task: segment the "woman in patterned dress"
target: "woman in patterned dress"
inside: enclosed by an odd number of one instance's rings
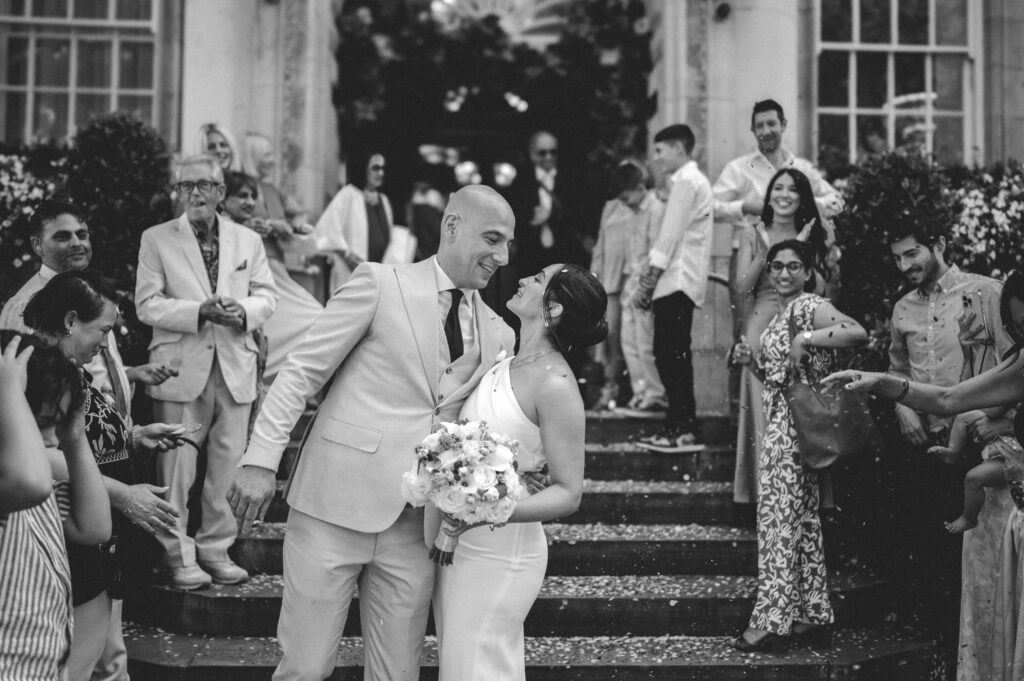
[[[776,650],[792,636],[811,640],[834,620],[829,601],[819,512],[820,498],[817,473],[801,467],[797,450],[798,437],[785,394],[794,380],[816,382],[833,368],[835,349],[853,347],[866,342],[867,334],[857,322],[837,311],[826,299],[807,291],[814,288],[814,250],[805,241],[787,240],[772,246],[767,255],[767,268],[782,308],[762,334],[755,366],[751,346],[743,336],[733,351],[737,362],[751,367],[764,384],[763,402],[768,420],[763,446],[759,453],[758,526],[758,586],[754,609],[747,630],[732,642],[733,647],[744,652]],[[791,339],[790,320],[796,326]]]

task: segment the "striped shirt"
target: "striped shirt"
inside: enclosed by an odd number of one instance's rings
[[[72,630],[72,599],[70,575],[61,520],[70,512],[70,500],[67,483],[55,483],[55,492],[43,502],[35,507],[0,516],[0,679],[7,681],[59,681],[65,678],[65,667],[70,650]]]

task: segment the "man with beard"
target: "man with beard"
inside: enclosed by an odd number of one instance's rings
[[[1011,344],[1000,322],[1000,283],[990,278],[964,272],[945,262],[946,237],[933,230],[894,232],[889,243],[896,265],[913,289],[899,299],[892,312],[889,374],[945,388],[994,367]],[[946,445],[952,419],[923,414],[897,403],[895,408],[900,434],[908,446],[891,461],[895,520],[895,567],[902,581],[897,613],[914,617],[945,639],[944,650],[954,650],[961,590],[961,545],[944,531],[943,521],[960,515],[966,461],[951,467],[926,452],[929,445]],[[979,609],[989,608],[994,596],[991,590],[994,574],[979,575],[978,587],[987,582],[990,596],[986,598],[972,586],[976,582],[969,561],[965,561],[963,617],[970,617],[975,600]],[[974,430],[975,441],[1000,428],[1008,431],[1012,426],[1004,420],[986,418]],[[975,630],[991,618],[981,615],[966,622],[978,638],[978,651],[982,656],[987,652],[983,634]],[[964,556],[982,528],[966,533]],[[988,539],[998,546],[999,536]],[[973,642],[960,642],[973,650]]]

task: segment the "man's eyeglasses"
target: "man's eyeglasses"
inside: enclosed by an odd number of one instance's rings
[[[197,182],[183,181],[178,183],[177,188],[179,192],[186,195],[191,193],[193,189],[198,188],[200,192],[204,194],[208,193],[217,187],[221,186],[220,183],[213,182],[205,180],[201,180]]]
[[[772,273],[781,273],[784,268],[791,274],[795,274],[805,269],[802,262],[796,261],[785,262],[777,261],[773,261],[769,263],[769,268]]]
[[[547,156],[558,157],[558,149],[537,149],[536,151],[537,155],[542,156]]]

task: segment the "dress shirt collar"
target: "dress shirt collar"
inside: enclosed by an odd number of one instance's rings
[[[550,183],[553,184],[557,176],[557,168],[553,168],[550,170],[545,170],[538,166],[535,166],[535,176],[537,181],[546,186]]]
[[[947,292],[956,285],[961,277],[961,270],[955,265],[950,265],[945,273],[940,277],[936,283],[935,292],[940,293]],[[922,288],[917,289],[918,295],[922,298],[928,298],[928,295]]]
[[[210,237],[207,231],[206,225],[202,223],[196,223],[189,221],[189,224],[195,237],[201,241],[207,241]],[[212,228],[211,230],[213,239],[219,237],[219,217],[214,213]]]
[[[692,159],[679,167],[670,177],[671,182],[676,182],[692,172],[692,170],[697,170],[697,162]]]
[[[652,189],[646,192],[644,197],[638,207],[636,212],[642,212],[651,208],[655,203],[660,202],[656,194]]]
[[[45,282],[49,282],[57,273],[56,271],[42,263],[38,272],[38,276]]]
[[[758,149],[754,155],[755,159],[774,170],[792,166],[796,158],[794,154],[785,147],[780,147],[780,153],[783,159],[782,164],[779,168],[776,168],[766,156]]]
[[[447,291],[451,289],[457,288],[447,273],[442,269],[435,255],[433,261],[438,292]],[[462,288],[463,298],[469,304],[470,310],[473,310],[472,297],[476,292],[475,289],[468,289]]]

